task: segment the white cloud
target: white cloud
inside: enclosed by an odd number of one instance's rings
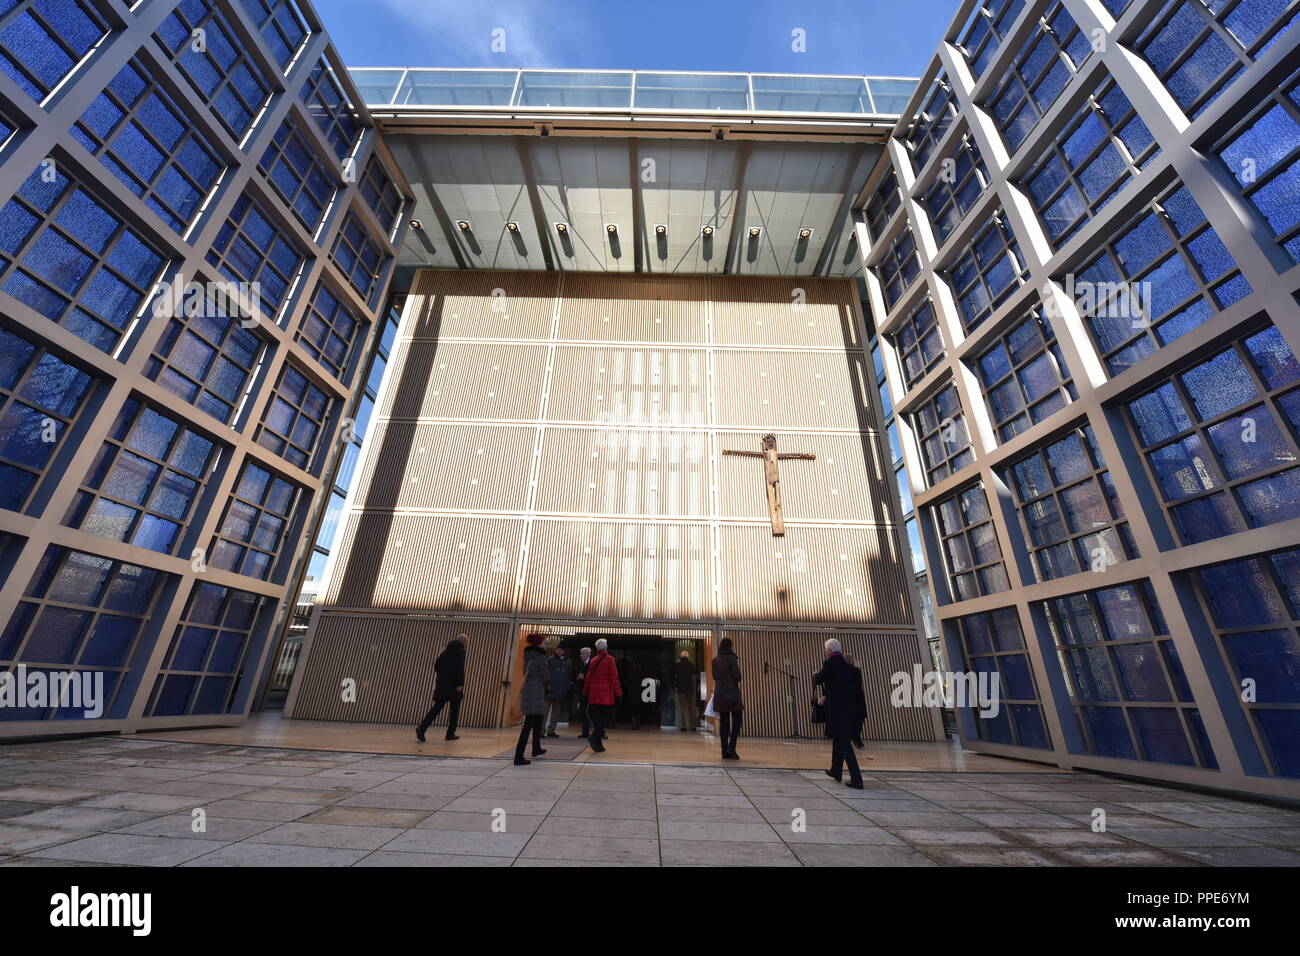
[[[579,51],[583,44],[584,26],[569,19],[557,23],[554,8],[526,0],[497,0],[489,4],[476,0],[378,0],[414,30],[420,31],[429,40],[429,55],[424,62],[392,65],[492,67],[570,67],[580,62]],[[493,30],[504,30],[505,52],[493,52]]]

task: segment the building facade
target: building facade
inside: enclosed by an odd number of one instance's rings
[[[981,752],[1263,794],[1295,795],[1300,760],[1300,32],[1289,0],[964,0],[920,83],[900,78],[504,70],[345,70],[309,3],[281,0],[20,0],[0,6],[0,623],[0,671],[103,675],[102,713],[50,703],[0,707],[0,737],[232,722],[269,700],[303,716],[406,721],[438,645],[464,629],[492,662],[466,716],[484,725],[509,721],[512,652],[524,626],[562,635],[668,635],[701,658],[725,630],[751,643],[747,659],[795,671],[825,632],[872,636],[889,666],[925,661],[921,623],[933,617],[948,671],[998,675],[1003,705],[994,716],[957,705],[962,742]],[[781,464],[790,531],[773,539],[758,461],[721,452],[757,447],[770,431],[781,449],[818,455]],[[190,284],[255,290],[252,307],[185,308]],[[811,589],[787,564],[795,549],[815,562],[861,560],[856,582],[822,571]],[[829,354],[843,382],[828,420],[814,403]],[[855,316],[838,341],[817,338],[820,308]],[[357,680],[361,708],[338,709],[341,678]],[[930,711],[898,736],[933,737]],[[601,409],[600,368],[622,375]],[[428,553],[412,566],[396,554],[417,541]],[[459,551],[501,540],[462,568]],[[779,702],[783,684],[767,674],[762,693]],[[776,705],[760,731],[786,732]]]
[[[589,644],[603,634],[620,660],[635,653],[644,679],[659,680],[682,651],[706,669],[719,640],[731,637],[744,664],[747,727],[757,735],[814,734],[804,706],[791,715],[790,696],[808,698],[825,639],[837,636],[862,666],[869,704],[866,732],[875,739],[936,740],[942,732],[936,707],[890,706],[891,676],[921,666],[929,655],[917,624],[905,543],[868,362],[856,287],[851,280],[429,270],[418,273],[407,298],[391,372],[381,390],[373,436],[362,453],[359,474],[286,710],[291,717],[414,723],[428,706],[432,660],[457,633],[471,637],[464,721],[488,726],[517,719],[517,671],[526,633],[546,632],[554,643]],[[781,508],[770,505],[760,450],[767,434],[776,439]]]
[[[1092,769],[1273,794],[1295,795],[1300,766],[1300,594],[1296,569],[1300,553],[1300,320],[1300,202],[1300,38],[1294,6],[1279,0],[988,0],[963,4],[888,145],[864,210],[869,288],[943,638],[952,670],[999,673],[1006,705],[995,718],[958,710],[963,742],[972,749]]]
[[[1,670],[7,672],[0,735],[12,737],[225,723],[240,720],[260,699],[272,649],[345,447],[349,447],[369,353],[380,329],[409,195],[314,11],[292,0],[20,0],[0,11],[0,218],[0,561]],[[50,674],[77,675],[66,696],[50,695]]]

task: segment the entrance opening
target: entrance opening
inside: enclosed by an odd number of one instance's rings
[[[674,664],[684,650],[688,654],[697,671],[702,671],[706,661],[705,638],[681,638],[669,636],[581,633],[560,639],[567,655],[576,660],[582,647],[594,647],[597,639],[604,638],[608,643],[608,651],[618,663],[619,678],[623,689],[622,703],[616,716],[616,726],[627,729],[650,728],[676,728],[678,719]],[[705,682],[700,679],[697,683],[697,697]],[[697,715],[703,712],[703,703],[697,705]]]

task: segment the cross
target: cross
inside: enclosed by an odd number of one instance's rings
[[[748,457],[763,458],[767,496],[773,537],[784,537],[784,526],[780,488],[778,461],[785,459],[815,460],[817,455],[809,453],[777,453],[777,437],[773,434],[764,435],[761,443],[762,451],[724,450],[722,454]]]

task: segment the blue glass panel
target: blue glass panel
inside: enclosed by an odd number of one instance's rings
[[[1258,703],[1300,703],[1300,641],[1292,629],[1273,630],[1243,632],[1223,635],[1223,642],[1235,664],[1240,679],[1250,678],[1255,681]]]
[[[1137,759],[1137,754],[1125,720],[1123,709],[1116,707],[1087,707],[1082,710],[1090,731],[1096,753],[1102,756],[1130,759]]]
[[[1172,708],[1133,708],[1130,712],[1134,727],[1140,740],[1147,759],[1155,762],[1194,766],[1195,761],[1177,710]]]

